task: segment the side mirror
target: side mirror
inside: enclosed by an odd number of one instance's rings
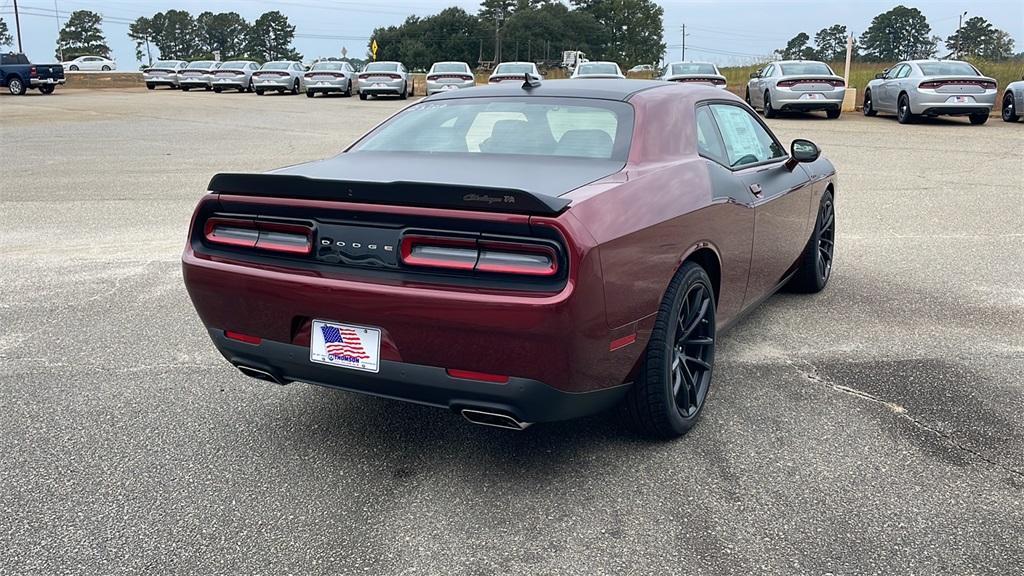
[[[760,76],[759,72],[753,72],[749,75],[751,79],[755,79],[759,77]]]
[[[880,73],[876,73],[874,77],[876,79],[884,79],[886,73],[884,72],[878,72]]]
[[[799,163],[810,163],[815,161],[820,157],[821,151],[815,143],[805,139],[796,139],[791,143],[790,158],[785,165],[791,170]]]

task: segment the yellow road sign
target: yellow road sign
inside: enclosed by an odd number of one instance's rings
[[[376,57],[378,49],[378,45],[375,39],[373,39],[371,45],[371,51],[374,61]]]

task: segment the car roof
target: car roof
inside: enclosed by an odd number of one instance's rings
[[[626,101],[636,93],[655,88],[673,86],[673,83],[653,80],[607,79],[565,79],[542,81],[535,87],[528,90],[522,88],[522,84],[517,82],[505,82],[440,93],[432,96],[431,100],[453,99],[479,97],[503,97],[522,96],[587,98]]]
[[[531,62],[521,61],[505,61],[507,62],[502,62],[497,65],[498,66],[504,65],[507,64],[521,64],[526,65],[535,66],[535,63]]]
[[[816,60],[780,60],[778,61],[771,62],[771,64],[777,64],[775,65],[784,64],[798,64],[805,63],[828,64],[824,62]]]
[[[697,61],[692,60],[688,61],[674,61],[667,63],[667,65],[684,64],[706,64],[716,66],[714,63],[707,61]]]

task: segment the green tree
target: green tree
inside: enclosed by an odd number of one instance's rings
[[[787,60],[812,60],[817,58],[816,51],[808,45],[810,38],[806,32],[801,32],[790,39],[785,47],[775,51],[779,58]]]
[[[664,10],[652,0],[571,0],[573,5],[579,10],[592,16],[600,23],[607,35],[607,43],[603,58],[616,61],[625,68],[638,64],[653,64],[660,60],[667,46],[663,40],[663,20]]]
[[[141,62],[145,56],[149,65],[152,66],[152,59],[151,40],[154,36],[152,19],[144,17],[139,17],[129,25],[128,37],[135,42],[135,49],[136,59]]]
[[[832,62],[845,59],[848,33],[845,25],[836,24],[820,30],[816,33],[814,40],[816,53],[818,58],[825,61]],[[854,46],[853,54],[856,55],[857,45],[855,41]]]
[[[482,32],[481,22],[474,16],[457,7],[452,7],[432,16],[427,17],[409,16],[402,25],[374,29],[369,45],[375,39],[378,45],[377,60],[399,60],[411,69],[426,69],[434,62],[447,60],[464,61],[472,66],[477,62],[481,44]]]
[[[207,56],[212,57],[215,51],[219,51],[223,59],[231,58],[245,55],[250,26],[242,16],[235,12],[224,12],[215,14],[208,11],[202,13],[196,18],[197,36],[199,45]]]
[[[540,61],[551,59],[560,59],[562,50],[580,50],[592,59],[615,58],[615,55],[607,55],[605,47],[608,42],[608,35],[602,26],[590,13],[578,10],[570,10],[562,3],[549,3],[532,10],[522,10],[517,12],[506,22],[502,36],[503,40],[502,52],[506,60],[514,59]]]
[[[95,55],[109,57],[110,49],[107,45],[101,30],[102,18],[99,14],[85,10],[77,10],[72,13],[59,33],[55,57],[59,59],[70,60],[86,55]]]
[[[191,59],[202,52],[198,42],[196,21],[189,12],[181,10],[169,10],[165,12],[155,14],[150,20],[151,41],[158,47],[161,59]]]
[[[931,35],[931,28],[921,10],[900,5],[874,17],[869,28],[860,36],[860,43],[866,56],[876,60],[887,61],[932,57],[936,51],[936,40]]]
[[[292,47],[295,31],[295,26],[290,24],[287,16],[275,10],[263,14],[254,22],[249,31],[246,51],[248,55],[267,61],[280,60],[301,60],[302,56]]]
[[[9,31],[6,22],[0,17],[0,46],[10,46],[13,44],[13,40],[12,36]]]
[[[946,47],[960,57],[974,56],[988,60],[1003,60],[1013,56],[1014,41],[1006,32],[993,27],[991,23],[981,17],[976,16],[967,20],[957,32],[947,38],[945,42]]]

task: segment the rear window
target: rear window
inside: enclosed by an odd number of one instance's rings
[[[190,64],[186,67],[190,69],[201,68],[208,68],[212,67],[215,63],[214,61],[197,61]]]
[[[699,74],[706,75],[718,75],[714,65],[703,63],[679,63],[671,65],[671,75]]]
[[[469,72],[468,65],[460,63],[437,63],[432,66],[431,72],[438,73],[464,73]]]
[[[834,75],[834,73],[826,64],[819,62],[801,62],[797,63],[788,63],[779,65],[783,76],[798,75]]]
[[[317,63],[312,66],[311,70],[343,70],[343,64],[336,62],[320,62],[322,63]]]
[[[618,75],[619,73],[618,67],[614,64],[610,63],[587,63],[579,65],[579,74],[586,74]]]
[[[263,65],[262,70],[284,70],[288,69],[292,66],[292,62],[271,62]]]
[[[180,61],[158,61],[152,66],[155,68],[173,68],[177,67],[180,63]]]
[[[513,63],[511,64],[499,64],[495,70],[495,74],[520,74],[533,73],[533,66],[530,64],[519,64]]]
[[[980,73],[971,65],[965,62],[951,61],[946,62],[927,62],[918,64],[924,76],[943,76],[947,75],[964,76],[980,76]]]
[[[632,109],[627,103],[600,100],[543,98],[473,98],[438,102],[425,102],[409,108],[390,120],[356,145],[353,150],[370,151],[525,155],[625,160],[628,150],[633,121]]]
[[[375,63],[370,63],[365,66],[364,71],[369,72],[398,72],[398,65],[395,63],[383,63],[373,62]]]
[[[245,67],[248,63],[247,61],[228,61],[223,64],[221,68],[226,69],[241,69]]]

